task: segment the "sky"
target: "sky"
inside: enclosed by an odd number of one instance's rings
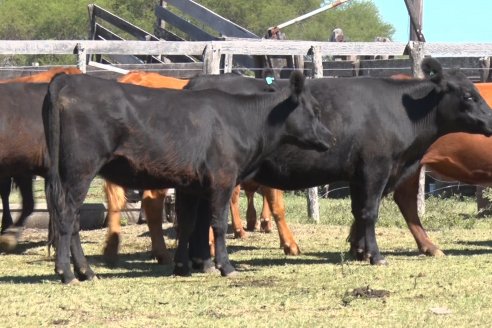
[[[492,42],[492,28],[490,28],[490,21],[492,13],[492,0],[423,0],[423,33],[427,42]],[[372,0],[378,8],[383,21],[392,24],[395,30],[392,40],[396,42],[407,42],[409,39],[409,17],[404,0]]]

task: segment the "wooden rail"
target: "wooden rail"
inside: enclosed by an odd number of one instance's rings
[[[21,40],[5,41],[0,41],[0,55],[25,54],[73,54],[78,56],[80,68],[84,69],[87,54],[140,55],[204,55],[205,67],[205,72],[218,74],[221,56],[248,55],[305,55],[309,53],[315,58],[337,55],[344,56],[374,56],[378,55],[401,56],[406,54],[413,58],[417,68],[420,61],[424,56],[445,57],[487,57],[492,56],[492,43],[431,43],[411,42],[407,43],[351,42],[332,42],[298,41],[240,39],[228,41],[156,41],[152,42],[142,41],[106,41],[84,40],[62,40],[28,41]],[[316,60],[316,65],[321,65],[320,61]]]

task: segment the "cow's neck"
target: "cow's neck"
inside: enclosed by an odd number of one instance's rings
[[[424,85],[416,85],[414,89],[404,95],[402,99],[406,109],[409,120],[411,137],[412,141],[406,151],[406,155],[403,159],[411,162],[420,160],[420,159],[431,144],[439,138],[439,131],[436,124],[438,103],[441,99],[441,95],[436,92],[431,85],[426,84]]]
[[[263,159],[273,152],[280,146],[285,143],[284,129],[285,119],[283,121],[272,121],[272,116],[275,111],[283,112],[291,110],[296,106],[290,99],[290,92],[288,89],[256,98],[255,102],[252,109],[245,112],[249,113],[244,119],[251,122],[250,126],[249,137],[255,136],[254,140],[251,141],[255,143],[254,151],[248,156],[249,167],[257,166]],[[250,114],[254,112],[254,117]],[[285,118],[289,116],[285,114]]]

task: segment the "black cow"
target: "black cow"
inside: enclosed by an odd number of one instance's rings
[[[317,79],[308,81],[312,93],[322,107],[321,120],[333,132],[337,143],[326,152],[318,153],[307,150],[299,150],[286,144],[265,159],[253,179],[261,184],[280,189],[299,189],[325,184],[341,180],[349,181],[352,203],[352,213],[355,219],[350,236],[351,249],[358,259],[370,259],[371,264],[382,264],[387,263],[380,253],[376,242],[375,229],[381,198],[396,189],[395,200],[401,209],[410,195],[403,190],[407,178],[414,175],[419,166],[419,162],[427,148],[439,137],[450,132],[464,132],[492,135],[492,116],[490,109],[471,82],[458,70],[443,72],[441,65],[435,59],[427,58],[421,63],[427,80],[396,80],[384,78]],[[218,77],[215,83],[209,80],[206,87],[234,90],[243,83],[243,78],[223,84]],[[257,87],[260,91],[265,82],[256,80]],[[206,245],[195,248],[206,250]]]
[[[1,145],[0,150],[0,184],[4,209],[2,217],[2,233],[4,233],[0,238],[0,246],[8,250],[15,247],[18,235],[23,227],[25,220],[32,212],[34,208],[34,202],[32,190],[32,179],[34,174],[43,176],[46,171],[44,156],[46,149],[42,119],[42,107],[48,84],[14,83],[8,84],[0,84],[0,134]],[[22,212],[17,222],[13,226],[9,208],[8,197],[11,186],[11,176],[19,186],[22,197]]]
[[[227,226],[227,206],[234,186],[255,173],[263,158],[281,145],[287,143],[322,151],[327,149],[331,134],[327,128],[320,123],[318,105],[304,85],[303,75],[297,72],[292,75],[290,87],[277,92],[248,96],[233,96],[216,90],[194,91],[159,90],[117,83],[88,76],[56,76],[50,84],[43,116],[51,165],[46,178],[46,196],[52,224],[56,249],[55,270],[65,284],[94,278],[95,274],[87,263],[80,243],[78,213],[92,180],[97,174],[116,184],[136,189],[159,189],[173,187],[179,187],[186,203],[181,212],[190,221],[181,225],[178,234],[178,248],[175,255],[175,274],[188,276],[188,242],[195,223],[199,199],[205,199],[209,205],[211,222],[216,238],[216,264],[224,276],[235,272],[229,261],[224,238]],[[73,260],[76,277],[70,268],[70,253]]]

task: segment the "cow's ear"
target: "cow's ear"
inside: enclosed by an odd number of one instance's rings
[[[438,84],[442,81],[443,77],[443,72],[441,64],[435,59],[431,57],[427,57],[422,60],[421,67],[423,72],[426,78]]]
[[[290,85],[292,94],[296,96],[299,96],[304,89],[305,82],[305,78],[302,72],[298,71],[293,71],[290,77]]]

